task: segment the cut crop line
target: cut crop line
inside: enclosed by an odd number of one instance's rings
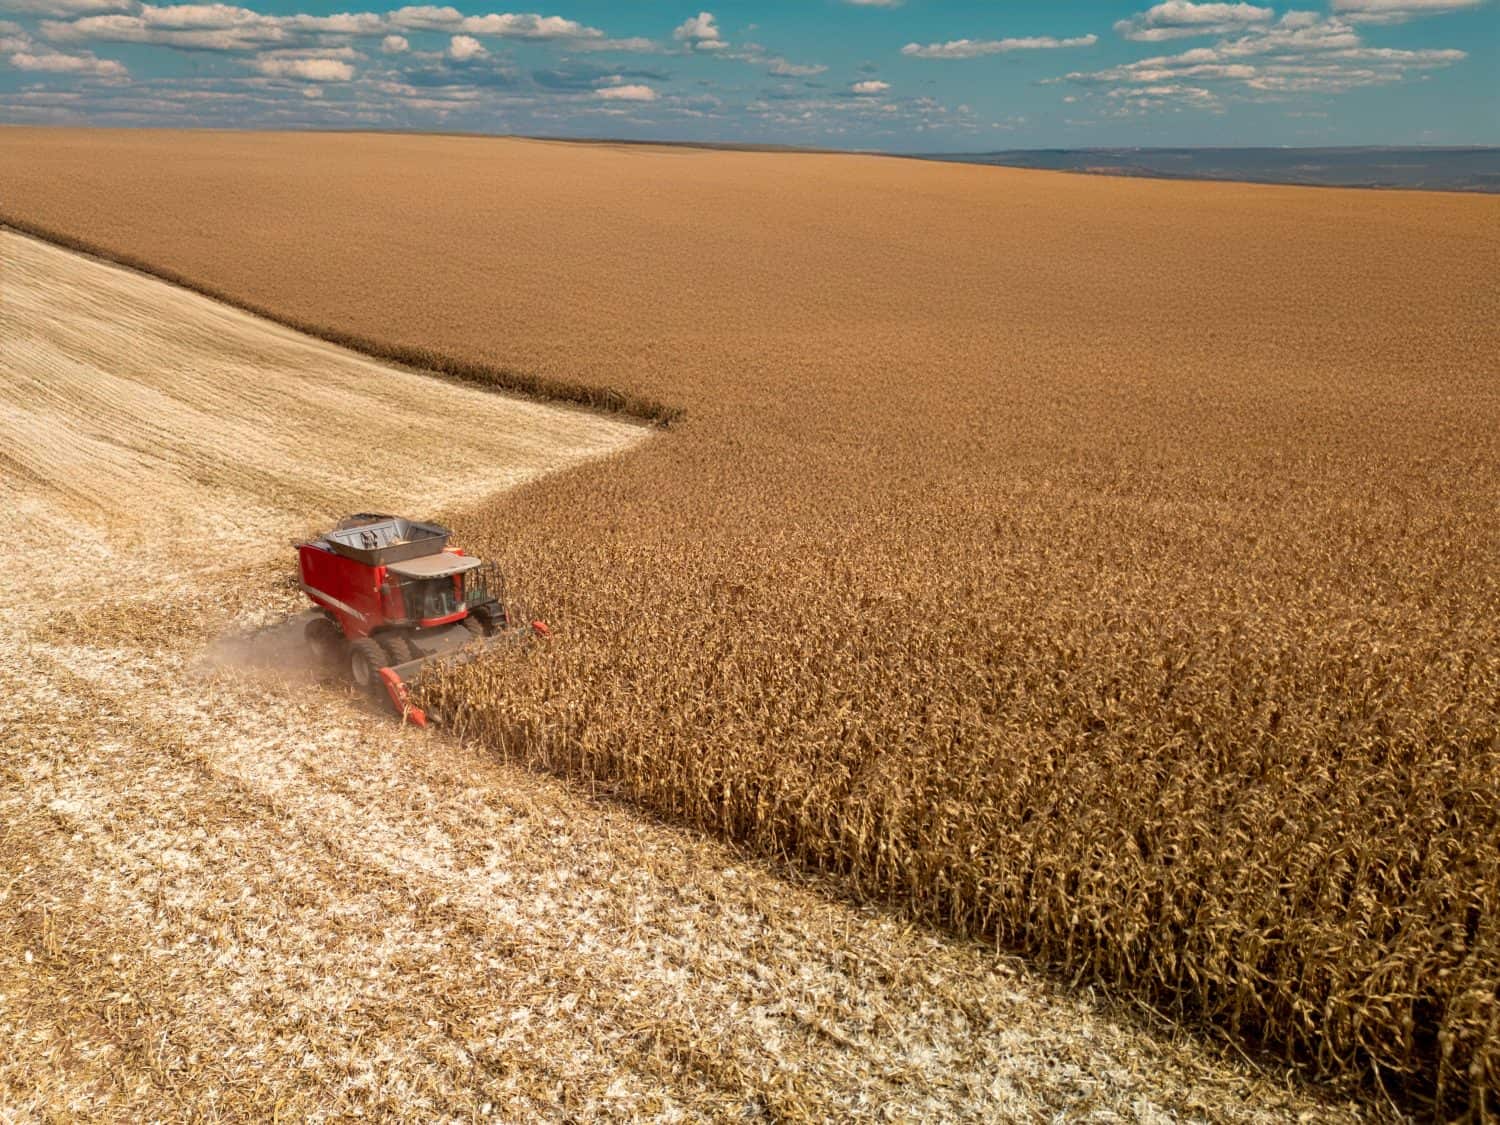
[[[390,363],[421,373],[552,403],[565,403],[632,417],[666,428],[684,421],[685,409],[612,388],[541,376],[509,368],[461,359],[433,349],[391,344],[321,325],[243,298],[175,270],[155,266],[141,258],[25,220],[0,210],[0,231],[6,228],[78,253],[161,280],[287,328],[380,361]]]

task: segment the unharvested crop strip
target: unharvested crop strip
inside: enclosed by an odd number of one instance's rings
[[[395,345],[306,320],[243,299],[226,290],[151,263],[140,256],[116,251],[93,241],[71,236],[0,210],[0,230],[7,227],[58,246],[152,276],[304,334],[373,358],[463,382],[551,402],[568,403],[620,414],[667,427],[683,420],[684,409],[608,387],[543,377],[513,369],[461,359],[432,348]]]

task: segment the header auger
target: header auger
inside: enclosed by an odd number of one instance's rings
[[[497,565],[481,561],[448,544],[451,533],[446,527],[385,514],[361,513],[348,517],[322,536],[298,544],[300,586],[321,612],[306,626],[305,637],[316,658],[328,665],[344,664],[356,686],[377,697],[383,693],[401,715],[424,727],[429,717],[407,700],[407,683],[425,664],[478,650],[479,644],[548,634],[543,622],[513,624],[506,609],[504,580]]]

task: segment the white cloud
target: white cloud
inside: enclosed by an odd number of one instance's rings
[[[306,41],[323,34],[354,35],[376,34],[383,26],[382,18],[372,13],[345,14],[323,17],[304,15],[270,16],[245,8],[218,3],[157,6],[142,4],[136,14],[113,14],[83,17],[70,23],[43,21],[43,34],[58,42],[91,40],[156,44],[190,50],[246,51],[293,42],[299,37]]]
[[[191,50],[245,51],[284,42],[289,38],[287,31],[268,16],[258,21],[243,21],[237,26],[215,27],[178,27],[149,23],[144,16],[113,14],[87,17],[70,22],[43,21],[42,30],[45,37],[58,42],[99,41],[108,42],[151,43]]]
[[[381,36],[396,30],[420,29],[535,40],[554,40],[576,47],[631,49],[651,49],[650,41],[610,41],[601,32],[570,20],[534,15],[493,14],[467,17],[452,7],[408,6],[383,15],[367,12],[315,16],[306,14],[274,16],[223,3],[140,6],[136,14],[93,15],[68,23],[50,22],[44,27],[48,37],[62,42],[90,40],[151,43],[191,50],[247,51],[300,41],[314,43],[326,41],[326,37]],[[105,3],[109,0],[23,0],[29,3]]]
[[[307,14],[271,15],[226,3],[143,4],[135,0],[0,0],[0,4],[25,4],[58,16],[97,12],[68,22],[53,20],[44,22],[44,33],[56,42],[102,41],[156,44],[185,50],[260,51],[267,47],[319,44],[354,37],[377,37],[392,42],[405,40],[398,32],[416,30],[550,42],[575,50],[654,51],[658,46],[646,38],[609,39],[602,31],[562,17],[531,14],[495,13],[467,16],[452,6],[419,5],[402,7],[386,13],[349,12],[320,16]]]
[[[428,5],[403,7],[387,13],[387,22],[394,27],[404,29],[442,30],[455,27],[464,19],[463,14],[453,7],[440,7]]]
[[[686,20],[673,31],[673,38],[684,43],[691,49],[702,50],[717,50],[725,48],[727,44],[723,39],[712,13],[704,11]]]
[[[116,60],[99,59],[91,54],[73,55],[51,51],[36,52],[22,51],[10,56],[10,63],[18,69],[30,71],[82,74],[108,78],[122,78],[128,76],[128,70]]]
[[[963,39],[924,45],[912,42],[902,48],[901,53],[906,56],[928,59],[963,59],[1022,50],[1051,49],[1091,46],[1097,42],[1097,35],[1089,34],[1084,36],[1070,38],[1040,37],[1024,37],[993,40],[977,40]]]
[[[1352,21],[1374,23],[1399,23],[1422,16],[1448,13],[1480,7],[1484,0],[1332,0],[1331,7],[1334,12]]]
[[[499,13],[463,18],[459,26],[465,32],[490,36],[534,40],[567,40],[605,37],[602,31],[562,17],[523,14]]]
[[[816,64],[798,64],[792,63],[785,59],[777,57],[769,60],[768,72],[773,75],[784,77],[808,77],[827,72],[828,66]]]
[[[331,58],[304,58],[260,57],[253,61],[254,68],[260,73],[269,77],[295,79],[315,82],[348,81],[354,77],[354,69],[347,62]]]
[[[351,47],[322,47],[280,48],[264,52],[260,57],[269,58],[330,58],[354,61],[363,57],[360,52]]]
[[[161,6],[143,5],[140,9],[140,19],[145,26],[178,29],[224,29],[260,26],[268,28],[278,26],[275,19],[242,7],[215,3],[211,4],[188,4]]]
[[[133,0],[0,0],[0,8],[29,14],[63,18],[81,15],[87,15],[124,10],[134,6]]]
[[[1166,0],[1141,13],[1116,23],[1113,29],[1125,38],[1137,41],[1160,41],[1186,37],[1229,34],[1253,25],[1269,22],[1274,16],[1273,9],[1245,3],[1196,3],[1189,0]]]
[[[1411,72],[1448,66],[1466,57],[1462,50],[1372,48],[1362,43],[1358,31],[1343,19],[1322,17],[1314,13],[1292,11],[1270,26],[1251,26],[1210,46],[1195,48],[1091,72],[1073,72],[1061,79],[1079,84],[1107,84],[1117,87],[1156,87],[1156,98],[1171,98],[1180,104],[1209,104],[1199,93],[1186,93],[1187,84],[1201,90],[1204,83],[1239,83],[1242,97],[1314,91],[1328,93],[1404,81]]]
[[[1174,104],[1203,109],[1221,109],[1221,103],[1217,94],[1205,87],[1174,83],[1147,86],[1119,88],[1109,91],[1108,96],[1124,104],[1132,111],[1155,109]]]
[[[657,101],[659,95],[651,86],[640,84],[626,84],[613,86],[596,90],[595,96],[602,99],[616,101],[647,102]]]
[[[302,14],[280,17],[271,17],[288,29],[330,34],[367,36],[379,34],[386,28],[384,16],[364,11],[363,13],[340,13],[327,16],[313,16]]]
[[[485,57],[488,53],[485,47],[474,37],[467,35],[456,35],[451,37],[447,51],[448,58],[458,61],[465,61]]]
[[[496,37],[542,41],[584,41],[605,39],[604,32],[569,19],[528,13],[493,13],[469,16],[450,6],[417,5],[402,7],[387,14],[386,21],[391,27],[409,30],[438,30]]]
[[[574,51],[614,51],[644,53],[653,53],[660,49],[656,42],[646,37],[607,38],[586,38],[568,41],[565,45],[567,49]]]
[[[407,52],[410,48],[410,41],[405,37],[400,35],[393,34],[384,36],[381,45],[382,51],[387,54],[398,54]]]
[[[879,94],[890,89],[890,83],[878,80],[864,80],[852,84],[850,88],[853,93],[860,95],[868,95]]]

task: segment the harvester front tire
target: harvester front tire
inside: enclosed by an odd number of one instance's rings
[[[416,658],[419,654],[415,651],[407,637],[400,633],[386,633],[379,636],[379,644],[383,651],[388,665],[393,666],[399,665]]]
[[[505,625],[505,613],[497,604],[487,603],[471,609],[469,620],[477,620],[485,636],[492,636],[501,631]]]
[[[471,614],[461,620],[461,625],[470,633],[472,638],[479,638],[486,635],[486,631],[483,624]]]
[[[387,666],[387,660],[379,645],[373,640],[367,637],[350,642],[350,651],[349,662],[351,679],[360,690],[375,696],[381,690],[380,669]]]
[[[320,616],[308,622],[304,630],[304,637],[315,663],[324,669],[333,668],[336,664],[340,651],[342,637],[336,626],[326,618]]]

